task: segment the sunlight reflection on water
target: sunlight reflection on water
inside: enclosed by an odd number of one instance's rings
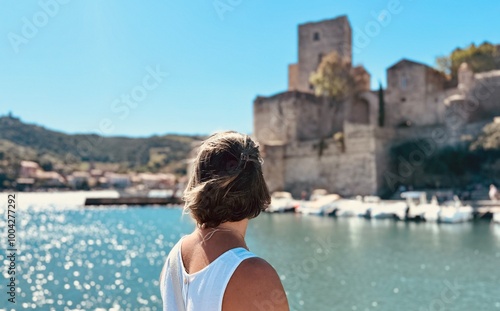
[[[160,270],[168,251],[182,235],[192,230],[192,225],[186,221],[181,221],[179,209],[165,209],[151,208],[137,209],[115,208],[95,208],[85,209],[77,204],[67,204],[63,205],[59,204],[31,204],[17,208],[17,238],[18,242],[17,275],[21,277],[17,290],[17,308],[28,309],[66,310],[122,309],[161,310],[161,302],[158,279]],[[4,265],[8,263],[5,252],[1,252],[0,259]],[[6,219],[1,219],[0,227],[4,228]],[[5,216],[5,206],[0,206],[0,210]],[[3,282],[0,286],[1,293],[5,291]],[[4,270],[4,278],[9,275]]]
[[[444,308],[451,310],[500,310],[500,269],[500,225],[484,223],[447,225],[357,219],[338,219],[292,215],[271,215],[265,214],[250,222],[248,244],[252,251],[266,259],[275,267],[285,286],[292,310],[431,310],[441,306],[440,296],[449,284],[459,284],[459,295]],[[82,208],[83,200],[87,194],[21,194],[18,199],[17,220],[18,268],[17,309],[56,310],[161,310],[161,299],[159,291],[159,273],[169,251],[182,235],[190,233],[194,226],[188,216],[182,217],[180,209],[152,208]],[[5,238],[1,238],[0,260],[5,266],[8,262],[4,250]],[[0,194],[0,214],[5,215],[5,194]],[[0,282],[0,292],[6,292],[5,282]],[[5,228],[5,217],[1,217],[0,228]]]

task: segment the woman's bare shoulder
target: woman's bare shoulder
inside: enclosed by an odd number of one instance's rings
[[[273,310],[278,311],[288,311],[289,308],[286,296],[280,279],[274,268],[266,261],[260,258],[255,257],[244,260],[238,267],[232,276],[228,284],[224,295],[222,311],[231,311],[233,310],[246,311]]]

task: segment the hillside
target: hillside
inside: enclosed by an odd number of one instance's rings
[[[154,136],[143,138],[115,137],[105,137],[93,134],[83,134],[71,135],[47,129],[42,126],[24,123],[18,118],[3,116],[0,120],[0,176],[16,170],[21,160],[34,160],[47,170],[56,169],[65,171],[93,166],[98,167],[112,167],[118,171],[169,172],[179,174],[184,174],[186,170],[185,160],[192,148],[192,144],[201,139],[201,137],[192,136],[172,135]]]

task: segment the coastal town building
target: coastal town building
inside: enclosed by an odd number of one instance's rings
[[[345,100],[338,101],[316,96],[313,87],[309,82],[310,74],[314,72],[324,56],[334,51],[352,62],[352,30],[347,16],[341,16],[333,19],[299,25],[298,63],[288,66],[288,90],[271,96],[258,96],[253,102],[254,118],[254,135],[262,147],[265,159],[264,174],[271,191],[288,190],[297,196],[304,191],[320,188],[343,195],[381,195],[393,191],[411,176],[411,166],[429,154],[424,151],[415,149],[412,159],[395,159],[391,154],[391,147],[409,141],[426,140],[429,153],[439,146],[458,144],[466,137],[478,134],[484,125],[500,113],[500,70],[474,74],[465,62],[458,71],[458,85],[450,85],[443,73],[425,64],[407,59],[401,59],[387,69],[386,89],[381,92],[370,90],[370,75],[363,66],[353,67],[353,72],[361,77],[360,93]]]
[[[36,178],[37,174],[37,172],[41,169],[38,163],[31,161],[21,161],[20,163],[19,178]]]
[[[52,171],[44,171],[37,162],[29,161],[21,161],[20,164],[18,177],[16,180],[19,189],[30,189],[35,186],[39,187],[52,188],[56,188],[63,187],[66,181],[62,175],[56,172]]]
[[[130,186],[131,184],[131,179],[129,175],[127,174],[121,174],[110,172],[109,172],[104,175],[107,179],[110,186],[115,188],[124,189]]]
[[[89,172],[85,171],[77,171],[73,172],[67,177],[69,186],[74,189],[87,189],[93,185],[94,181]]]
[[[179,178],[175,175],[171,173],[132,173],[123,174],[94,168],[87,171],[74,171],[66,175],[64,175],[56,171],[44,171],[38,162],[31,161],[21,161],[16,181],[17,190],[49,189],[54,188],[67,188],[77,190],[102,189],[118,189],[120,190],[132,188],[138,191],[161,190],[169,190],[169,193],[175,193],[180,189],[184,189],[186,181],[185,178]]]
[[[148,173],[141,173],[136,175],[131,178],[132,183],[136,185],[142,185],[146,189],[170,189],[174,187],[176,182],[176,178],[174,174],[170,174],[160,173],[156,174]]]
[[[66,182],[63,176],[60,174],[56,172],[52,171],[47,172],[42,170],[38,170],[36,178],[40,185],[40,187],[53,188],[57,188],[64,187]]]

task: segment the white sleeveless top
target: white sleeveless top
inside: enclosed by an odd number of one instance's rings
[[[166,260],[160,285],[164,311],[185,311],[178,309],[176,301],[176,292],[182,294],[182,300],[186,311],[221,311],[224,293],[228,283],[234,272],[243,260],[257,256],[243,248],[236,248],[226,251],[207,266],[196,273],[188,274],[185,269],[182,261],[181,252],[182,238],[171,250]],[[180,278],[179,282],[174,282],[172,278],[176,276]],[[178,273],[172,273],[172,267],[177,267]],[[174,288],[175,284],[181,284],[181,290]],[[178,262],[173,264],[174,259]]]

